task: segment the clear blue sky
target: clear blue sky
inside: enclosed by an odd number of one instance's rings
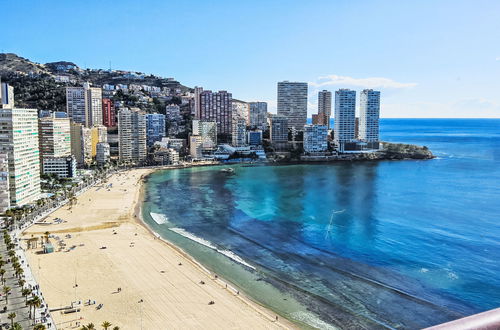
[[[309,113],[316,111],[317,91],[324,88],[333,91],[339,88],[361,89],[371,87],[382,91],[382,117],[500,117],[500,1],[355,1],[271,1],[136,1],[49,1],[0,0],[1,17],[0,50],[14,53],[40,63],[61,60],[73,61],[81,67],[108,68],[110,60],[113,68],[140,71],[172,77],[189,86],[199,85],[212,90],[224,89],[233,93],[233,97],[248,101],[259,100],[268,101],[272,110],[276,106],[276,82],[282,80],[309,81]]]

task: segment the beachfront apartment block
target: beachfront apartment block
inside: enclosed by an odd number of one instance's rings
[[[215,121],[201,120],[192,120],[192,135],[201,137],[201,146],[203,151],[214,151],[217,147],[217,124]]]
[[[340,89],[335,92],[334,136],[334,141],[340,151],[344,151],[345,144],[352,142],[355,138],[355,115],[356,95],[355,91],[347,89]]]
[[[237,119],[233,119],[232,138],[232,145],[236,147],[246,146],[246,125],[247,123],[245,119],[241,118],[235,118]]]
[[[380,104],[380,91],[375,91],[371,89],[366,89],[361,92],[360,97],[359,131],[359,139],[368,144],[368,148],[378,149],[379,145],[379,126]]]
[[[327,139],[328,133],[328,127],[325,125],[304,125],[303,146],[305,153],[319,153],[327,151],[328,145]]]
[[[249,103],[242,101],[234,99],[232,99],[232,114],[233,118],[231,119],[234,121],[238,121],[236,120],[241,119],[245,120],[246,125],[249,125],[249,119],[250,107]]]
[[[118,114],[118,138],[119,160],[123,162],[130,162],[138,164],[143,163],[146,159],[147,154],[146,131],[146,114],[139,109],[135,108],[127,109],[129,108],[122,108]]]
[[[6,210],[10,208],[10,203],[9,180],[9,174],[8,153],[0,153],[0,212],[2,213],[6,211]]]
[[[79,166],[90,165],[92,161],[92,142],[91,129],[84,126],[83,124],[71,122],[70,126],[71,138],[71,153],[75,158]]]
[[[165,115],[157,113],[153,113],[151,114],[146,114],[146,124],[147,140],[147,144],[148,148],[153,146],[155,142],[159,141],[166,136],[165,131]]]
[[[4,108],[0,110],[0,153],[7,154],[8,160],[10,205],[18,207],[31,203],[38,199],[40,195],[40,164],[38,126],[38,115],[36,109],[10,109]]]
[[[91,87],[88,82],[81,87],[66,87],[66,102],[67,112],[69,116],[74,122],[83,124],[87,127],[91,127],[95,125],[103,125],[103,113],[102,92],[102,88]]]
[[[270,133],[270,137],[271,143],[287,143],[288,139],[288,118],[284,116],[277,115],[273,115],[273,116],[269,118]]]
[[[190,156],[194,159],[198,159],[202,158],[203,146],[203,139],[201,136],[197,135],[191,135],[189,139]]]
[[[43,174],[55,174],[61,178],[71,178],[76,176],[76,171],[77,165],[76,158],[71,155],[64,157],[43,157],[42,162]]]
[[[110,146],[108,143],[104,142],[99,142],[96,147],[96,162],[98,166],[103,166],[109,162],[110,158]]]
[[[71,155],[71,131],[69,118],[60,118],[56,117],[55,113],[51,113],[47,116],[39,118],[39,137],[40,153],[41,157],[65,157]]]
[[[304,82],[294,82],[284,81],[282,82],[278,82],[277,89],[277,114],[286,117],[288,121],[288,128],[292,128],[298,131],[302,131],[307,121],[307,102],[308,84]]]
[[[249,119],[248,124],[251,128],[265,130],[267,127],[267,102],[249,102]]]
[[[323,90],[318,92],[318,116],[319,116],[322,123],[321,125],[327,125],[328,130],[330,127],[331,110],[332,106],[332,95],[331,91]]]

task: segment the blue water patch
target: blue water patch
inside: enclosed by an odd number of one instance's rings
[[[264,166],[235,166],[234,174],[223,173],[217,167],[188,169],[160,172],[151,176],[147,186],[147,209],[168,216],[168,225],[151,224],[160,234],[169,226],[174,226],[217,245],[217,249],[230,252],[254,266],[262,276],[275,285],[295,290],[297,298],[307,295],[307,308],[329,324],[357,326],[356,320],[363,320],[363,326],[416,328],[441,322],[460,316],[500,306],[500,222],[500,120],[386,119],[381,121],[381,140],[428,146],[439,158],[433,160],[338,163],[315,165]],[[211,259],[207,257],[203,262],[210,268]],[[328,317],[328,310],[339,317]]]

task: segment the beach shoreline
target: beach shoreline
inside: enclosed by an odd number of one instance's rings
[[[133,169],[128,171],[115,174],[108,179],[112,186],[104,183],[79,196],[77,204],[70,209],[67,205],[48,216],[47,221],[59,217],[68,222],[46,226],[34,225],[23,232],[24,238],[41,234],[47,230],[52,233],[52,242],[58,236],[66,235],[68,241],[75,241],[69,252],[57,252],[49,254],[38,254],[33,250],[25,250],[30,264],[34,269],[37,261],[39,265],[34,274],[50,308],[66,306],[83,296],[93,298],[104,305],[102,309],[96,310],[91,306],[85,306],[75,315],[52,312],[59,329],[74,328],[77,322],[81,325],[91,321],[97,325],[106,320],[123,328],[130,328],[131,324],[139,324],[136,300],[140,302],[141,327],[145,329],[159,328],[166,324],[174,328],[197,328],[201,326],[208,328],[230,327],[235,328],[294,328],[298,326],[283,318],[275,319],[275,313],[242,294],[229,282],[214,275],[183,250],[158,236],[142,219],[142,207],[145,191],[145,182],[149,175],[160,169]],[[104,272],[110,278],[105,280],[94,273],[102,273],[101,265],[116,270],[112,273]],[[161,291],[171,295],[173,290],[177,290],[174,300],[162,303]],[[119,284],[126,289],[105,294],[115,287],[110,287],[110,282]],[[130,274],[135,266],[126,264],[133,258],[139,265],[135,267],[140,274]],[[141,283],[147,283],[152,291],[147,294]],[[165,315],[164,308],[176,310],[172,315]],[[211,306],[207,305],[209,295],[217,302]],[[79,264],[91,274],[82,276]],[[91,209],[92,213],[87,216],[78,211]],[[131,243],[125,243],[121,236],[130,236]],[[159,259],[163,260],[165,270],[159,270]],[[122,314],[127,309],[136,312]],[[168,276],[168,284],[161,280]],[[143,304],[146,311],[143,319]],[[142,277],[150,278],[138,281]],[[118,299],[126,295],[126,299]],[[72,262],[77,266],[71,267]],[[127,180],[131,176],[133,181]]]

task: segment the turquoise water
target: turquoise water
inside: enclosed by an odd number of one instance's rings
[[[312,327],[325,328],[329,325],[342,328],[419,328],[500,306],[500,223],[500,120],[386,120],[381,123],[382,140],[426,145],[437,155],[438,159],[423,161],[392,161],[276,166],[234,166],[235,174],[222,173],[219,167],[185,169],[155,173],[149,178],[143,211],[145,220],[156,232],[184,249],[208,268],[231,281],[255,299],[284,316]],[[166,224],[156,224],[149,215],[151,211],[168,216]]]

